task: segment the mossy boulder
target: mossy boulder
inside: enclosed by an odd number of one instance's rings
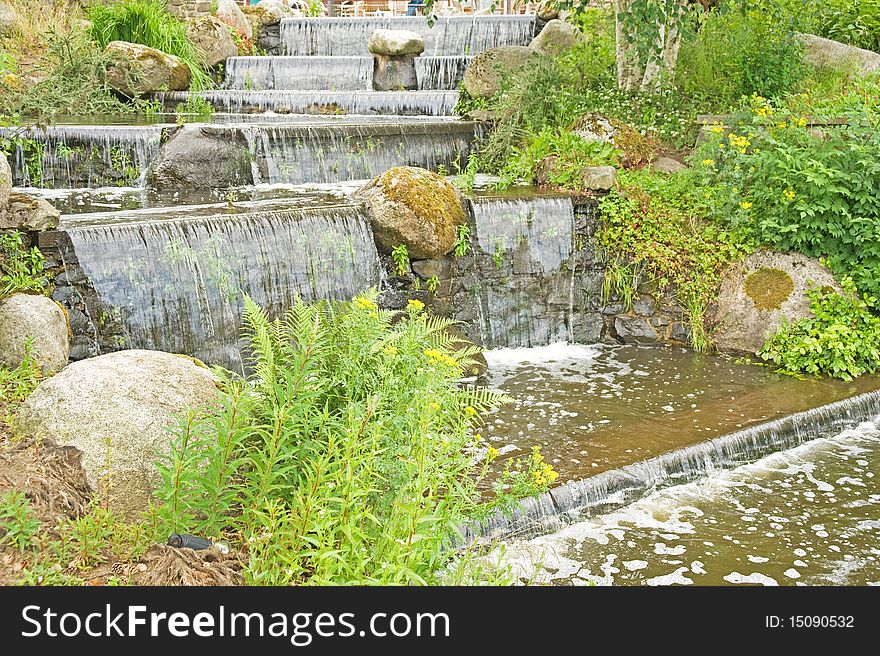
[[[189,358],[157,351],[127,350],[99,356],[71,364],[60,373],[43,381],[21,406],[16,417],[16,430],[25,437],[50,438],[63,446],[74,446],[82,452],[82,464],[93,489],[107,492],[108,464],[112,508],[129,515],[137,515],[146,509],[159,478],[155,465],[157,452],[169,453],[172,435],[169,431],[183,414],[192,409],[207,409],[218,397],[217,379],[207,368]]]
[[[581,40],[582,35],[574,26],[559,19],[553,19],[548,22],[537,36],[530,42],[529,47],[549,56],[560,56],[576,45]]]
[[[763,250],[754,253],[741,262],[730,267],[723,277],[718,299],[710,311],[709,322],[714,328],[714,337],[719,350],[748,353],[755,353],[762,347],[767,338],[779,329],[785,321],[793,322],[812,315],[806,291],[811,287],[828,287],[840,291],[832,273],[815,259],[799,254]]]
[[[463,80],[463,84],[470,97],[476,99],[486,99],[490,98],[500,91],[505,77],[514,77],[532,62],[542,59],[546,56],[534,49],[526,46],[501,46],[484,51],[477,55],[467,67]]]
[[[187,64],[177,57],[147,46],[121,41],[113,41],[108,44],[104,53],[108,60],[107,82],[110,87],[126,97],[133,98],[161,90],[176,91],[186,90],[190,85],[191,72]]]
[[[451,250],[456,240],[458,226],[465,223],[465,212],[459,192],[449,181],[435,173],[421,168],[404,166],[393,168],[376,177],[355,193],[355,198],[364,202],[378,248],[385,253],[390,253],[401,244],[406,245],[410,259],[425,259],[442,257]]]
[[[8,195],[5,207],[0,204],[0,229],[13,229],[27,231],[40,231],[52,229],[58,226],[61,214],[59,210],[46,200],[18,192],[13,191]]]

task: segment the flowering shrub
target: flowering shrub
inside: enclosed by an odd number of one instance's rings
[[[851,275],[858,289],[873,296],[880,295],[880,184],[880,137],[875,120],[868,114],[846,115],[847,124],[811,127],[805,117],[774,109],[769,102],[758,96],[751,96],[746,113],[739,115],[728,133],[719,126],[713,139],[694,157],[710,214],[719,221],[748,226],[757,240],[784,251],[791,250],[815,257],[826,257],[830,267],[838,276]]]

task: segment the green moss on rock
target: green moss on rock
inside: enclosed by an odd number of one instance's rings
[[[789,298],[794,288],[794,284],[790,276],[785,272],[779,269],[764,267],[752,273],[745,279],[745,292],[759,310],[775,310],[781,308],[782,304]]]
[[[404,205],[422,219],[434,222],[438,216],[456,224],[464,223],[464,209],[454,188],[445,178],[433,172],[421,168],[401,166],[390,169],[378,177],[376,181],[390,199]]]

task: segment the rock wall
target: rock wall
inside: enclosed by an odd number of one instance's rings
[[[168,12],[181,19],[207,15],[211,13],[212,9],[212,4],[211,0],[167,0]]]

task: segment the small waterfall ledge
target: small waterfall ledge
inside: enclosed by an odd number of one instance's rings
[[[465,547],[480,541],[526,539],[553,532],[582,519],[606,513],[625,506],[657,489],[690,482],[717,471],[729,469],[755,461],[774,452],[790,449],[815,439],[832,436],[863,422],[874,420],[880,413],[880,390],[876,390],[721,436],[577,481],[567,483],[538,496],[524,499],[511,511],[499,511],[484,521],[462,526],[459,547]]]

